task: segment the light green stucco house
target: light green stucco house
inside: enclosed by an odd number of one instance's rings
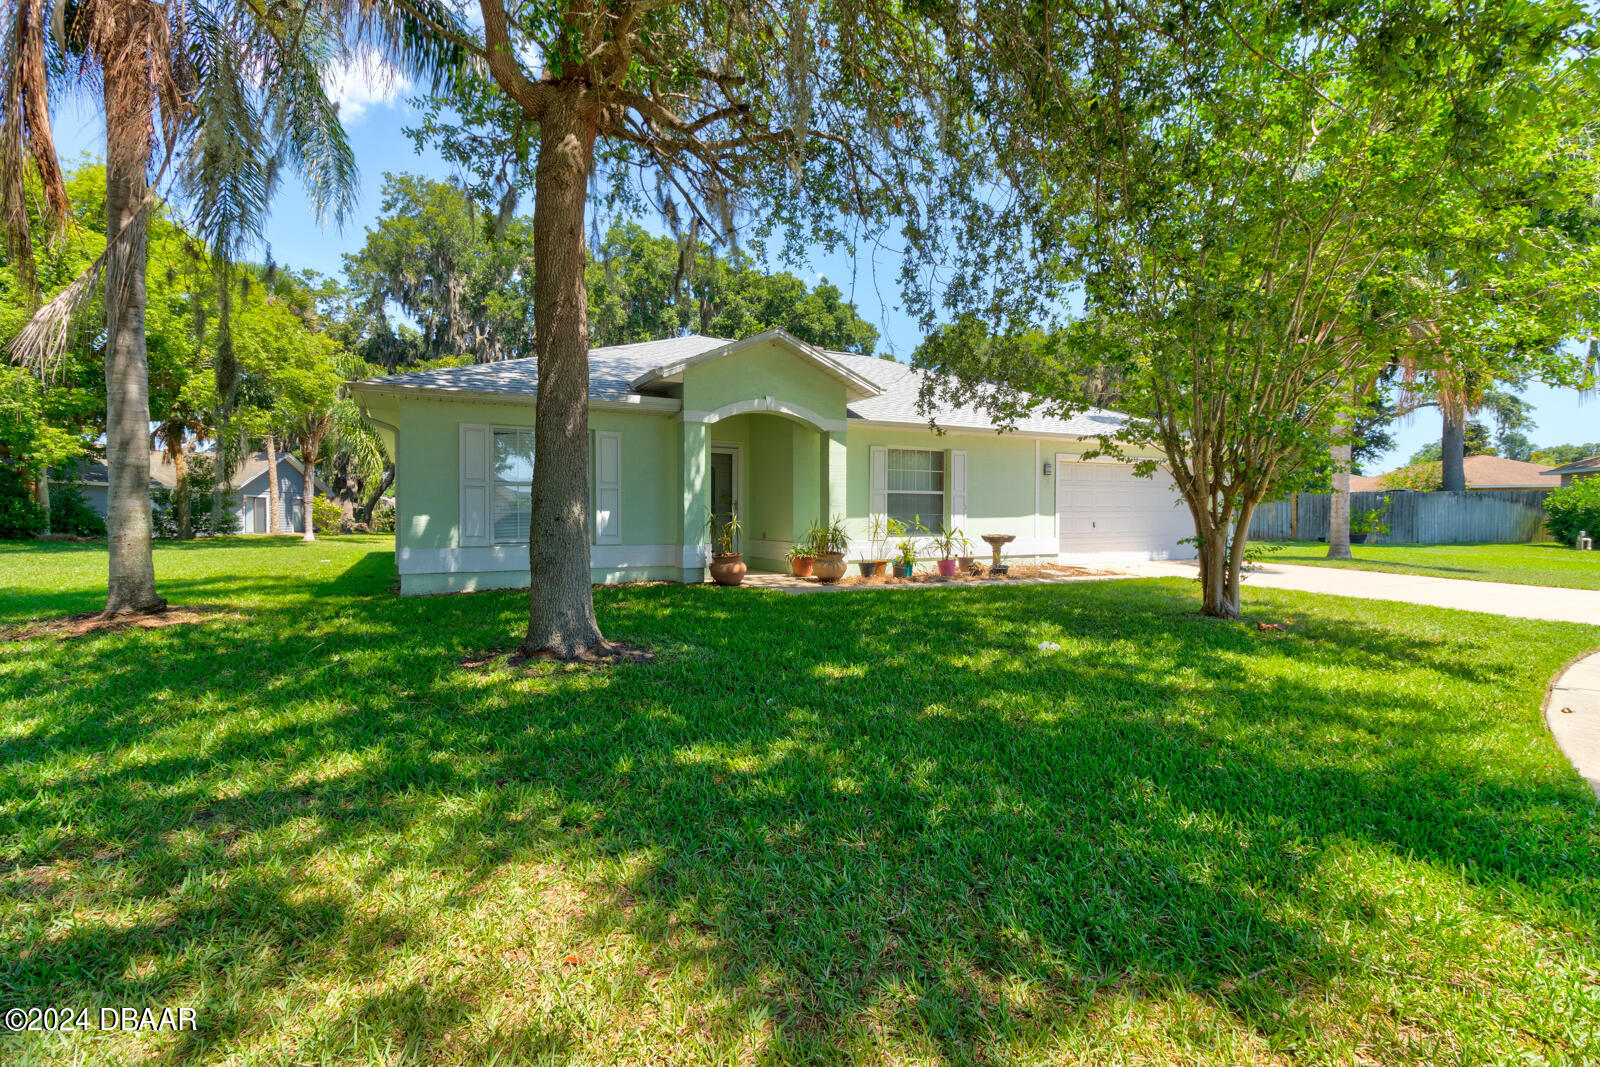
[[[703,580],[708,557],[707,514],[736,510],[745,528],[743,550],[752,569],[783,570],[785,551],[815,520],[843,516],[854,539],[852,559],[865,554],[869,515],[919,518],[926,527],[962,529],[982,555],[981,534],[1012,534],[1011,559],[1091,563],[1191,556],[1192,525],[1167,477],[1136,478],[1127,463],[1079,460],[1095,443],[1086,438],[1122,421],[1116,413],[1096,410],[1067,420],[1031,417],[1003,435],[976,409],[949,407],[934,412],[939,434],[916,409],[922,372],[893,361],[820,350],[779,330],[736,341],[696,336],[596,349],[590,353],[591,565],[593,581]],[[526,586],[536,362],[527,359],[374,378],[354,383],[353,393],[392,449],[398,471],[397,558],[403,594]]]

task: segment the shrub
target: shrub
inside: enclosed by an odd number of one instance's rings
[[[1442,489],[1442,467],[1439,461],[1425,461],[1414,463],[1383,476],[1379,481],[1384,490],[1410,490],[1422,492],[1435,491]]]
[[[44,508],[36,501],[21,469],[14,464],[4,463],[0,465],[0,539],[7,540],[30,539],[45,531],[47,524],[47,515]]]
[[[1585,530],[1593,537],[1600,538],[1600,476],[1575,480],[1571,485],[1554,491],[1543,502],[1548,516],[1547,526],[1554,537],[1563,544],[1574,545],[1580,530]]]
[[[151,494],[154,533],[157,538],[174,539],[178,537],[179,501],[187,499],[192,536],[213,536],[237,533],[241,527],[237,499],[230,493],[213,490],[214,476],[212,462],[208,456],[191,456],[188,461],[184,486],[180,489],[155,489]],[[220,506],[215,505],[220,494]]]
[[[342,509],[331,501],[324,497],[312,497],[312,519],[315,532],[321,535],[330,535],[340,533],[344,517]]]
[[[373,532],[394,533],[396,517],[394,504],[388,503],[380,503],[373,510],[371,518],[370,527]]]
[[[103,537],[106,533],[105,520],[89,506],[80,488],[72,484],[51,483],[50,488],[50,527],[52,532],[70,534],[85,537]]]

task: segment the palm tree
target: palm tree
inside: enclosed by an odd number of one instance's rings
[[[154,583],[146,444],[150,412],[144,325],[148,217],[156,193],[149,180],[156,143],[162,148],[155,189],[175,159],[182,177],[172,189],[192,206],[197,232],[216,253],[220,330],[214,361],[221,400],[219,438],[225,438],[236,376],[229,323],[235,257],[259,235],[282,163],[299,172],[319,209],[341,219],[354,191],[355,165],[334,105],[322,88],[321,73],[357,36],[411,69],[440,77],[457,62],[454,48],[439,43],[428,26],[455,24],[438,0],[407,0],[405,13],[388,0],[311,0],[279,6],[222,0],[179,5],[120,0],[2,0],[5,81],[0,90],[0,214],[25,278],[32,279],[26,199],[29,164],[42,185],[52,227],[67,225],[70,211],[49,127],[48,94],[70,80],[101,87],[106,130],[106,249],[90,269],[36,314],[13,344],[18,358],[46,365],[64,348],[73,320],[103,286],[107,402],[108,534],[110,553],[106,614],[159,611],[166,606]]]

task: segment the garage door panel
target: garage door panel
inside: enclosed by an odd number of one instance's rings
[[[1056,464],[1056,503],[1060,554],[1064,557],[1095,557],[1135,559],[1187,558],[1193,555],[1192,547],[1177,542],[1193,535],[1190,519],[1170,478],[1162,471],[1152,478],[1137,477],[1130,466],[1124,464],[1068,461]]]

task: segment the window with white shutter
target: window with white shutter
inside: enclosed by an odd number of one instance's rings
[[[594,505],[594,540],[596,544],[621,544],[622,530],[620,512],[621,499],[620,456],[620,433],[615,431],[595,431],[593,465],[595,482]]]
[[[461,547],[481,547],[489,544],[490,444],[490,429],[486,424],[459,424],[460,507],[459,542]]]

